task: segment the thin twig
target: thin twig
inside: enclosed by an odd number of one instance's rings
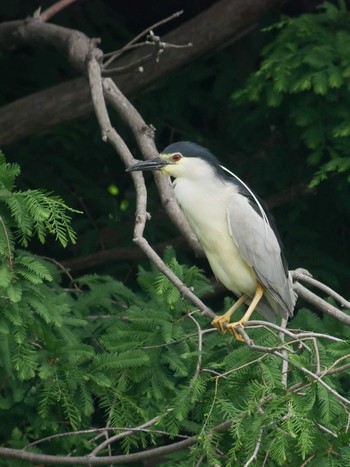
[[[139,44],[135,44],[131,47],[136,48],[151,46],[153,49],[152,53],[146,55],[126,64],[127,65],[111,68],[103,68],[103,74],[113,75],[125,73],[138,69],[141,72],[143,72],[143,65],[152,60],[159,61],[160,54],[162,54],[165,50],[170,48],[177,49],[181,49],[191,47],[194,45],[191,43],[181,45],[175,44],[169,44],[161,41],[159,36],[152,34],[148,40]]]
[[[316,338],[312,338],[311,340],[312,340],[314,346],[316,359],[316,372],[317,374],[320,373],[321,369],[320,357],[319,352],[318,346]]]
[[[288,384],[288,374],[289,362],[288,357],[282,360],[281,376],[281,380],[282,386],[286,388]],[[284,318],[282,318],[281,323],[281,327],[284,331],[286,329],[288,321]],[[279,335],[281,342],[285,342],[285,333],[281,331],[280,330]],[[286,349],[282,349],[282,354],[286,357],[287,357],[287,351]]]
[[[132,131],[139,148],[145,159],[150,159],[159,155],[154,142],[154,129],[147,125],[135,108],[125,97],[116,85],[113,80],[107,78],[103,80],[103,89],[107,101],[117,112],[120,117]],[[174,196],[169,177],[165,177],[157,172],[153,174],[162,202],[163,206],[170,218],[182,233],[189,244],[198,256],[203,255],[203,250],[199,243],[197,238],[190,227]],[[135,175],[139,175],[143,179],[142,173],[138,172],[131,172],[135,184]],[[125,161],[127,167],[136,161],[136,160]]]
[[[127,428],[123,433],[119,433],[105,440],[101,443],[95,448],[91,451],[90,456],[95,456],[102,450],[112,443],[116,441],[124,438],[132,434],[136,431],[141,431],[146,428],[152,425],[153,425],[159,420],[160,416],[158,416],[134,428]]]
[[[51,262],[57,266],[58,268],[64,272],[70,280],[73,286],[73,290],[66,289],[66,291],[69,291],[77,293],[81,293],[82,291],[78,286],[75,281],[72,275],[67,267],[66,267],[61,263],[55,259],[50,257],[44,256],[40,256],[47,261]]]
[[[146,35],[151,31],[162,25],[167,23],[183,14],[183,10],[180,10],[152,25],[144,30],[136,36],[124,46],[120,49],[116,51],[105,54],[104,53],[104,57],[111,57],[103,64],[104,68],[108,67],[114,60],[127,51],[139,40]]]
[[[291,337],[294,339],[312,338],[315,337],[319,338],[323,338],[337,342],[341,342],[344,340],[327,334],[311,332],[307,331],[299,332],[297,334],[293,333],[293,328],[286,329],[281,326],[277,325],[277,324],[266,321],[258,320],[251,320],[245,324],[245,328],[264,327],[270,327]]]
[[[311,274],[307,271],[306,275],[305,270],[301,269],[296,269],[293,273],[293,279],[297,281],[302,281],[307,283],[321,290],[337,301],[338,301],[341,306],[350,309],[350,302],[343,297],[335,291],[325,284],[313,278]]]
[[[312,454],[309,458],[304,461],[306,462],[303,462],[300,466],[300,467],[304,467],[308,464],[315,458],[316,454]]]
[[[195,324],[197,328],[198,342],[198,356],[197,363],[195,371],[195,373],[192,379],[192,383],[198,376],[200,374],[202,361],[202,348],[203,342],[202,331],[201,327],[198,322],[192,315],[192,313],[188,314],[188,316]]]
[[[256,459],[260,448],[261,442],[262,431],[261,429],[259,436],[254,450],[252,455],[244,465],[244,467],[248,467],[251,463],[253,463],[255,459]]]
[[[299,282],[295,282],[293,286],[294,290],[295,290],[299,297],[301,297],[308,302],[313,305],[319,310],[331,316],[341,322],[347,325],[350,325],[350,315],[348,315],[327,302],[309,290],[301,284]]]
[[[336,438],[338,437],[337,434],[320,424],[316,422],[317,423],[315,423],[318,428],[322,431],[323,431],[328,434],[330,434],[332,436]]]
[[[52,6],[43,11],[40,15],[39,18],[42,22],[46,22],[58,13],[73,3],[74,3],[78,0],[60,0],[52,5]]]

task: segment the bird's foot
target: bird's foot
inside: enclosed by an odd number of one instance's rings
[[[241,320],[240,321],[227,324],[226,326],[226,330],[230,332],[238,341],[245,342],[244,338],[243,337],[237,330],[237,328],[245,329],[244,328],[244,322],[246,321]]]
[[[230,321],[231,316],[230,309],[229,311],[223,314],[224,315],[219,315],[214,318],[211,323],[212,325],[213,326],[223,333],[227,332],[226,331],[226,328],[228,324]]]

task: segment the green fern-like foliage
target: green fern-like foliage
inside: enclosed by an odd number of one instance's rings
[[[348,87],[350,75],[350,13],[326,2],[318,14],[303,14],[296,18],[287,18],[271,29],[278,31],[276,38],[265,48],[262,62],[258,71],[250,77],[245,88],[235,94],[234,98],[237,103],[257,102],[261,106],[266,106],[270,126],[274,121],[285,120],[291,134],[297,131],[305,147],[309,164],[318,167],[311,182],[311,186],[315,186],[332,174],[350,172],[350,161],[348,150],[350,139],[350,123],[348,110],[350,102]]]
[[[330,342],[325,339],[312,340],[292,341],[287,345],[289,362],[287,384],[282,379],[282,362],[280,356],[256,351],[211,328],[208,322],[154,266],[139,268],[137,290],[132,290],[111,276],[91,274],[72,280],[52,263],[18,247],[35,235],[50,233],[59,240],[56,229],[67,239],[75,237],[62,225],[62,211],[57,212],[51,196],[44,195],[46,205],[52,207],[49,232],[46,218],[30,210],[24,196],[17,196],[13,180],[19,173],[19,167],[2,162],[2,181],[8,201],[14,194],[23,205],[16,214],[11,210],[12,202],[1,201],[4,240],[0,270],[0,421],[0,443],[9,447],[22,448],[34,442],[37,452],[85,455],[100,443],[100,438],[94,433],[64,436],[68,432],[108,426],[113,434],[155,420],[146,431],[135,431],[112,445],[113,454],[124,454],[173,443],[193,435],[197,438],[191,449],[176,451],[163,458],[160,465],[245,465],[255,452],[254,465],[284,466],[317,465],[347,465],[349,454],[348,410],[336,394],[349,398],[349,379],[345,371],[327,371],[321,376],[326,387],[304,373],[305,368],[315,373],[322,361],[322,369],[336,370],[350,355],[350,346],[346,329],[342,341]],[[178,263],[174,250],[167,248],[163,259],[180,279],[199,296],[211,292],[211,286],[200,269]],[[318,319],[311,311],[303,310],[290,325],[327,334],[332,327],[330,319]],[[281,349],[279,337],[263,328],[247,330],[257,345]],[[18,461],[0,460],[0,466],[16,466]],[[25,194],[36,199],[38,191]],[[50,441],[37,442],[48,436]],[[25,219],[26,229],[19,224]],[[101,454],[109,454],[107,447]]]
[[[14,238],[22,246],[26,247],[30,238],[35,235],[43,244],[48,233],[51,234],[65,247],[69,241],[74,243],[76,239],[74,231],[70,224],[70,213],[77,212],[66,205],[62,199],[49,193],[39,190],[15,191],[15,179],[20,173],[19,165],[6,163],[4,155],[0,151],[0,222],[1,226],[0,241],[0,253],[9,255],[14,243]]]

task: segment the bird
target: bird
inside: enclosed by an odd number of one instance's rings
[[[204,251],[216,279],[238,298],[231,308],[222,315],[216,315],[211,324],[222,332],[229,331],[238,341],[245,341],[238,329],[243,329],[255,309],[269,321],[275,322],[277,316],[287,319],[292,317],[297,297],[292,282],[282,244],[274,219],[264,202],[235,174],[220,164],[219,160],[207,149],[193,142],[187,141],[180,141],[171,144],[164,149],[158,157],[136,163],[130,166],[126,171],[151,171],[158,170],[163,174],[171,177],[175,198]],[[231,322],[232,315],[242,304],[246,304],[247,308],[242,318],[235,322]]]

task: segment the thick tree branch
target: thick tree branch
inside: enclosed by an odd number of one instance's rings
[[[196,58],[242,36],[244,32],[250,30],[252,24],[256,22],[261,14],[272,8],[280,5],[283,0],[221,0],[193,19],[175,29],[163,37],[164,42],[177,44],[180,37],[182,44],[193,43],[193,47],[180,50],[168,49],[157,65],[146,64],[143,73],[133,73],[116,77],[116,81],[123,94],[132,95],[148,87],[162,76],[182,67]],[[29,135],[47,132],[56,124],[91,114],[93,109],[91,102],[88,84],[84,78],[77,78],[23,98],[0,108],[0,145],[3,146]],[[28,20],[0,24],[0,46],[1,50],[12,48],[21,44],[51,43],[55,46],[46,35],[50,33],[50,27],[57,28],[39,21]],[[137,50],[124,57],[119,58],[118,65],[123,66],[144,56],[144,51]],[[78,60],[78,68],[81,69],[83,62]]]

